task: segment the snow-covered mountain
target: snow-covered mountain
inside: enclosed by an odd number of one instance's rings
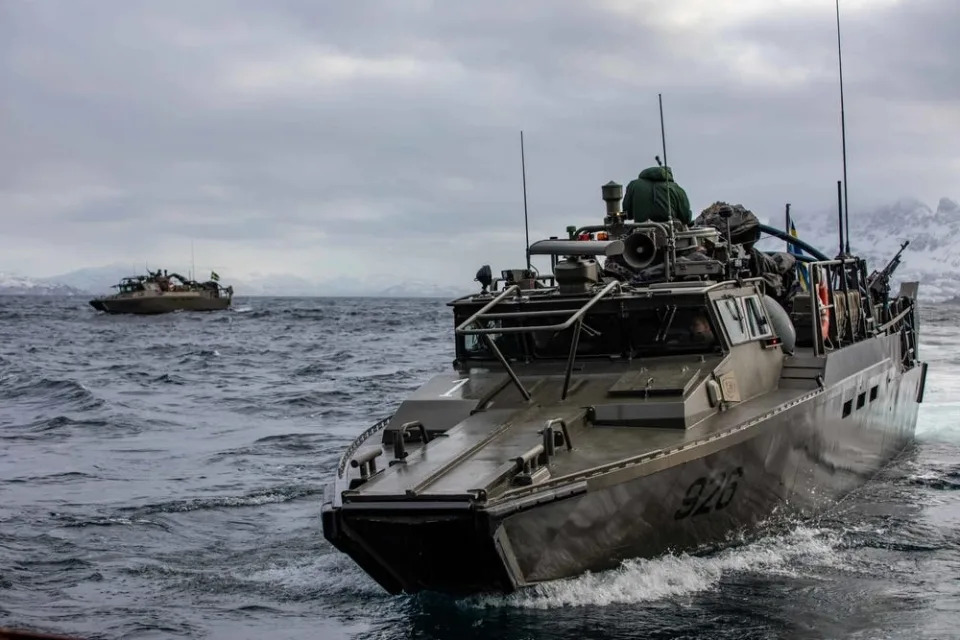
[[[78,289],[99,294],[116,293],[110,288],[119,282],[122,277],[131,276],[137,273],[128,265],[112,264],[100,267],[84,268],[48,278],[41,279],[46,282],[57,282]]]
[[[901,263],[893,278],[895,294],[899,282],[915,280],[920,281],[920,300],[941,301],[960,295],[960,205],[948,198],[941,198],[935,210],[918,200],[905,198],[891,205],[861,213],[850,211],[850,241],[851,253],[867,258],[869,270],[882,269],[896,253],[905,239],[911,241],[903,254]],[[800,237],[831,257],[838,252],[838,227],[836,211],[811,213],[794,210],[792,214]],[[777,241],[771,246],[769,240],[764,243],[765,248],[776,246],[781,251],[784,243]],[[773,226],[782,227],[782,222],[768,222]]]
[[[52,282],[46,280],[30,278],[18,275],[0,272],[0,295],[32,295],[55,296],[87,295],[86,291],[69,286],[62,283]]]
[[[405,281],[379,290],[375,295],[379,297],[389,297],[408,298],[423,297],[453,299],[479,291],[479,285],[460,287],[446,286],[418,281]]]

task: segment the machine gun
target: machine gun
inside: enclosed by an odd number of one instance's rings
[[[883,300],[885,304],[889,296],[890,286],[890,279],[900,264],[902,253],[909,244],[909,240],[903,242],[899,250],[884,268],[880,271],[874,270],[867,279],[868,288],[875,299]]]

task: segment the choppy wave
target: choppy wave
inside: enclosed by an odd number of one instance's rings
[[[5,377],[0,386],[0,398],[10,401],[25,403],[33,402],[37,403],[46,402],[69,406],[78,410],[85,410],[94,409],[102,405],[103,401],[95,396],[92,391],[83,384],[75,380],[12,374]]]
[[[170,529],[163,521],[141,517],[101,516],[86,517],[67,514],[50,514],[57,519],[61,526],[71,528],[94,527],[125,526],[147,525],[161,528],[162,529]]]
[[[281,486],[259,490],[243,495],[233,496],[198,497],[186,500],[171,501],[134,507],[124,507],[121,511],[129,511],[141,516],[160,513],[182,513],[203,510],[250,507],[274,503],[280,503],[316,495],[322,494],[322,487],[290,486]]]
[[[5,478],[3,482],[13,484],[25,484],[29,483],[36,484],[55,484],[68,483],[84,479],[89,479],[95,477],[89,474],[80,472],[54,472],[45,474],[29,475],[18,477]]]
[[[915,485],[942,491],[952,491],[960,489],[960,464],[951,463],[939,465],[929,465],[922,471],[915,474],[911,474],[906,477],[906,481]]]

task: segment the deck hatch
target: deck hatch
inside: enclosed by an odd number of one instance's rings
[[[683,367],[679,370],[673,369],[647,370],[631,371],[624,374],[610,387],[608,394],[612,396],[680,395],[685,395],[698,378],[701,372],[700,367]]]

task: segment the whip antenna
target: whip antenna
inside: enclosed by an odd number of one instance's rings
[[[663,115],[662,94],[658,94],[659,109],[660,113],[661,134],[663,157],[663,171],[665,179],[669,167],[667,160],[665,137],[665,131]],[[670,237],[671,243],[673,236],[673,220],[672,209],[673,189],[668,178],[667,184],[667,192],[668,218],[670,222]],[[659,165],[659,158],[656,158],[658,163]]]
[[[845,123],[842,67],[842,56],[840,32],[840,23],[839,0],[836,0],[837,33],[840,93],[841,121],[842,147],[843,179],[843,213],[845,220],[844,226],[846,227],[846,243],[845,250],[848,255],[850,251],[849,232],[849,215],[848,192],[847,167],[845,137]]]
[[[663,160],[663,165],[668,166],[666,149],[665,136],[665,131],[663,113],[662,98],[662,94],[658,94],[659,108],[660,115],[661,133],[662,144]]]
[[[667,202],[668,224],[667,248],[668,258],[665,263],[665,275],[669,281],[671,274],[672,265],[676,264],[676,252],[675,229],[673,220],[672,203],[674,195],[674,184],[672,184],[672,177],[668,177],[669,166],[667,162],[665,135],[665,129],[663,116],[662,95],[658,93],[658,99],[660,115],[662,149],[663,153],[663,173],[666,180],[666,192]]]
[[[525,233],[526,245],[525,252],[528,271],[532,268],[530,256],[529,227],[528,220],[527,197],[525,175],[525,160],[524,151],[523,132],[521,129],[520,134],[521,157],[522,175],[523,195],[524,211]]]

